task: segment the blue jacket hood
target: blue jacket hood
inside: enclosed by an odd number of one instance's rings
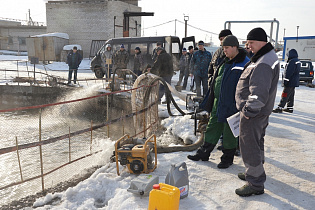
[[[298,58],[298,54],[296,50],[295,49],[291,49],[288,54],[288,59],[297,58]]]

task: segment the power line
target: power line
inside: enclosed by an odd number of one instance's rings
[[[199,28],[189,24],[186,24],[189,26],[200,31],[201,31],[214,35],[218,35],[220,34],[216,33],[203,29]],[[143,29],[143,30],[146,29],[152,28],[167,24],[175,21],[175,20],[172,20],[164,23],[149,27]],[[185,24],[185,23],[177,19],[176,20],[178,22],[184,24]],[[242,38],[241,38],[237,38],[241,40],[247,40]]]
[[[170,23],[175,21],[176,20],[173,20],[163,23],[153,26],[145,28],[142,29],[147,29],[156,27],[166,24]],[[178,21],[178,20],[177,19],[177,21]]]
[[[208,33],[215,35],[219,35],[219,34],[212,32],[196,27],[189,24],[186,24],[189,26],[198,30]],[[156,27],[170,23],[176,21],[174,20],[170,20],[170,21],[163,23],[157,25],[144,28],[145,29],[155,28]],[[185,24],[185,23],[177,19],[175,20],[179,22],[181,22],[179,23]]]
[[[215,35],[219,35],[219,34],[205,30],[191,25],[190,24],[186,24],[189,26],[195,29],[208,33]],[[179,22],[183,24],[185,24],[185,23],[179,20],[176,20]]]

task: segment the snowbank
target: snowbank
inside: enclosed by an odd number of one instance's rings
[[[77,48],[77,50],[82,50],[82,49],[81,45],[77,45],[73,44],[75,45],[66,45],[63,47],[63,51],[64,50],[68,51],[73,49],[74,46],[78,47]]]
[[[57,37],[65,39],[69,39],[69,35],[66,33],[62,33],[54,32],[56,33],[51,33],[36,35],[30,37],[46,37],[50,36]]]

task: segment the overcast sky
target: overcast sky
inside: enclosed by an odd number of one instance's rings
[[[279,40],[283,40],[284,28],[285,28],[285,36],[297,36],[297,27],[299,25],[298,36],[315,36],[315,23],[314,19],[315,7],[315,0],[302,0],[298,1],[294,0],[227,0],[223,1],[215,0],[183,0],[179,1],[171,0],[140,0],[139,4],[143,12],[154,12],[154,17],[142,17],[142,26],[145,30],[140,33],[145,36],[164,35],[176,35],[180,37],[184,37],[184,25],[178,21],[184,22],[184,14],[189,16],[188,24],[205,31],[198,30],[188,26],[188,36],[196,35],[196,40],[203,40],[207,42],[211,40],[218,45],[218,39],[217,35],[224,27],[225,21],[265,20],[272,20],[275,18],[280,22],[279,33]],[[25,19],[29,8],[31,11],[31,16],[34,21],[46,22],[45,0],[0,0],[1,4],[0,9],[0,17],[3,18]],[[253,24],[232,24],[231,31],[239,38],[246,38],[247,33],[253,28],[259,26],[264,28],[269,35],[270,31],[270,24],[264,23],[262,24],[257,23]],[[173,21],[162,26],[146,29],[146,28],[167,22]],[[274,36],[275,38],[276,25],[274,25]],[[204,31],[212,32],[216,34],[211,34]],[[176,31],[175,28],[175,19],[177,19],[176,24]]]

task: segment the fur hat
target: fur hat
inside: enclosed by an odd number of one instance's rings
[[[267,42],[267,35],[265,31],[263,30],[265,29],[259,28],[255,28],[253,29],[249,32],[247,36],[247,40],[260,41]]]
[[[222,46],[234,46],[239,47],[239,43],[237,38],[236,37],[232,35],[229,35],[225,37],[223,41]]]

